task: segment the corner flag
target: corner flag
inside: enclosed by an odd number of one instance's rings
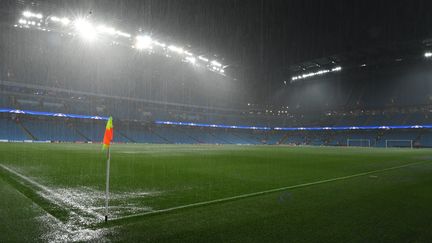
[[[111,142],[113,138],[113,130],[112,117],[109,117],[108,121],[106,125],[106,128],[103,140],[103,149],[105,149],[109,147]]]
[[[110,152],[110,144],[113,139],[113,130],[112,117],[110,116],[107,123],[105,132],[103,140],[103,146],[102,150],[107,149],[107,155],[106,176],[106,181],[105,202],[105,222],[109,221],[108,220],[108,213],[109,193],[109,184],[110,164],[111,155]]]

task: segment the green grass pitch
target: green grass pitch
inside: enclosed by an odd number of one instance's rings
[[[162,145],[116,144],[112,145],[110,211],[110,220],[108,224],[103,223],[106,155],[97,144],[44,144],[0,143],[0,242],[19,241],[79,241],[202,242],[432,242],[432,150],[314,147],[185,145]]]

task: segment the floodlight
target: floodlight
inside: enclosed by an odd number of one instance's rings
[[[113,39],[120,36],[127,38],[134,43],[130,43],[132,48],[141,49],[151,49],[155,46],[160,47],[164,50],[157,49],[157,51],[162,51],[162,54],[169,58],[174,57],[174,55],[170,52],[174,52],[179,55],[175,57],[193,64],[197,64],[197,61],[209,63],[201,66],[209,70],[224,74],[224,69],[228,66],[224,66],[216,60],[210,61],[206,56],[196,56],[193,52],[186,50],[179,46],[171,45],[166,44],[153,39],[149,36],[137,36],[135,40],[131,38],[131,34],[119,31],[112,27],[104,25],[97,25],[94,23],[90,22],[88,18],[80,18],[72,20],[68,18],[49,14],[46,20],[49,24],[56,24],[69,27],[66,34],[73,36],[78,35],[84,39],[90,41],[92,41],[98,37],[98,35],[106,35],[107,38],[113,37],[115,38],[111,38],[114,44],[118,45],[119,43]],[[44,31],[50,32],[52,30],[44,28],[44,23],[42,20],[45,16],[41,13],[35,13],[27,10],[22,12],[17,24],[13,27],[26,28],[35,28]],[[302,78],[307,77],[307,75],[301,75],[296,78]],[[307,74],[311,76],[316,74]]]
[[[51,15],[50,20],[54,22],[60,23],[66,26],[69,25],[70,21],[71,23],[70,19],[69,19],[65,17],[61,18],[56,16],[52,16]]]
[[[185,58],[187,61],[193,64],[197,63],[196,62],[196,58],[192,56],[189,56]]]
[[[179,53],[179,54],[183,54],[184,51],[183,48],[174,46],[175,45],[171,45],[168,47],[169,50]]]
[[[342,69],[342,67],[340,66],[338,66],[334,68],[330,71],[334,72],[337,71],[341,71]]]
[[[151,37],[147,36],[137,36],[136,39],[135,47],[140,50],[145,49],[150,49],[151,47],[152,41]]]
[[[97,31],[100,33],[108,34],[110,35],[114,35],[116,34],[116,30],[114,28],[105,26],[106,25],[100,25],[97,27]]]
[[[203,56],[199,56],[198,58],[203,61],[207,62],[210,60],[208,59]]]
[[[166,47],[166,44],[156,41],[153,41],[154,44],[164,48]]]
[[[31,17],[32,15],[32,13],[28,11],[24,11],[23,14],[24,17]]]
[[[21,14],[25,17],[28,18],[35,18],[42,19],[43,17],[43,15],[39,13],[35,14],[37,13],[33,13],[29,11],[25,11]]]
[[[428,58],[432,57],[432,52],[425,52],[424,55],[424,57]]]
[[[63,18],[62,17],[61,22],[63,25],[68,25],[70,22],[71,21],[67,18]]]
[[[331,69],[325,69],[319,70],[315,72],[305,73],[297,76],[293,76],[291,79],[292,81],[296,81],[297,80],[306,78],[311,77],[318,75],[322,75],[331,72],[337,72],[342,70],[342,68],[341,66],[337,66]]]
[[[94,40],[97,36],[97,33],[95,29],[92,25],[91,23],[84,19],[78,19],[74,21],[75,28],[81,37],[85,39],[90,41]]]
[[[215,60],[214,60],[210,63],[215,66],[220,67],[223,65]]]
[[[120,36],[127,37],[125,38],[129,38],[132,36],[130,34],[123,32],[120,31],[116,31],[116,34]]]

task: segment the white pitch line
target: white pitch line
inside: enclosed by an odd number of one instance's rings
[[[225,148],[220,148],[216,147],[214,148],[206,147],[204,148],[184,148],[164,149],[154,149],[150,150],[134,151],[115,151],[116,153],[131,154],[152,154],[170,152],[180,152],[178,153],[185,152],[206,151],[211,152],[217,151],[217,152],[221,151],[225,151],[230,150]]]
[[[51,200],[55,202],[56,203],[62,203],[71,207],[74,208],[78,209],[99,219],[101,219],[105,216],[96,212],[79,204],[67,199],[62,195],[39,183],[28,177],[23,175],[8,167],[2,164],[0,164],[1,167],[9,172],[14,175],[17,176],[28,183],[40,189],[49,195],[53,197],[54,198],[46,198],[47,200]]]
[[[214,200],[195,203],[180,206],[164,209],[156,210],[149,212],[120,217],[112,219],[111,221],[123,220],[125,219],[138,217],[158,214],[184,209],[202,206],[219,203],[231,201],[256,196],[292,189],[297,188],[304,187],[336,181],[349,179],[362,176],[371,174],[381,172],[403,168],[427,162],[428,161],[420,161],[403,165],[397,166],[381,169],[359,173],[351,175],[322,180],[313,182],[305,183],[273,189],[257,192],[239,195],[231,197],[223,198]]]

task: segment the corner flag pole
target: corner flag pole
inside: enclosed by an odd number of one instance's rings
[[[103,145],[102,150],[107,149],[107,155],[106,176],[106,181],[105,202],[105,222],[109,221],[108,220],[108,214],[109,194],[109,186],[110,166],[110,161],[111,157],[110,152],[110,144],[113,138],[113,130],[112,117],[109,117],[107,123],[103,140]]]
[[[108,147],[107,152],[107,157],[106,174],[106,183],[105,200],[105,222],[109,221],[108,220],[108,213],[109,195],[109,184],[110,166],[110,147]]]

